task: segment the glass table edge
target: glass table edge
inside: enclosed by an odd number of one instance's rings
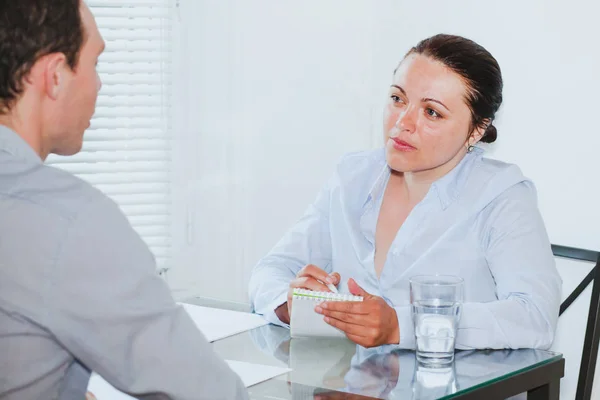
[[[478,390],[485,387],[511,378],[522,373],[530,371],[534,369],[560,360],[564,358],[562,353],[555,353],[550,351],[546,351],[549,353],[553,353],[555,355],[552,357],[541,361],[532,365],[528,366],[522,368],[502,376],[486,381],[470,387],[445,396],[438,399],[439,400],[446,400],[453,399],[458,397]]]

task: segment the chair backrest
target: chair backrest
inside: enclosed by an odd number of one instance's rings
[[[592,396],[600,336],[600,252],[557,245],[552,245],[552,250],[557,259],[557,266],[563,279],[563,301],[560,308],[560,315],[556,338],[552,348],[565,354],[566,368],[565,377],[561,385],[561,398],[574,398],[578,400],[590,400]]]

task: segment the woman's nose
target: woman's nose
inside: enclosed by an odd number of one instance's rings
[[[406,130],[413,133],[415,127],[415,123],[416,119],[414,110],[410,108],[406,108],[406,109],[399,113],[398,117],[395,123],[396,128],[402,130]]]

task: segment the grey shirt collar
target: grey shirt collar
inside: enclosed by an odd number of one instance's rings
[[[39,164],[43,163],[40,157],[22,137],[11,129],[0,124],[0,151],[5,152],[31,163]]]

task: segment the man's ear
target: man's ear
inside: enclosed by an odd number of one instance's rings
[[[67,62],[66,57],[63,53],[53,53],[43,57],[36,63],[36,67],[39,67],[38,77],[43,81],[42,89],[49,98],[56,100],[64,89],[66,82],[68,73],[70,68]]]

